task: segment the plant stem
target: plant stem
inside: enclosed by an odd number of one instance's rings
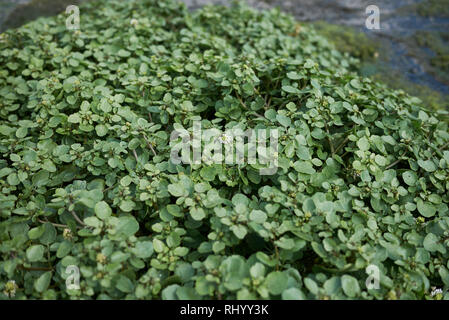
[[[444,151],[444,150],[448,145],[449,147],[449,140],[446,144],[439,148],[440,151]]]
[[[449,140],[448,142],[438,149],[441,153],[442,150],[443,152],[444,150],[448,145],[449,147]],[[433,150],[435,151],[432,153],[432,157],[436,152],[437,154],[437,150]]]
[[[41,223],[46,224],[44,223],[49,223],[56,227],[65,228],[70,228],[67,225],[55,223],[48,221],[46,221],[39,219],[36,220],[39,221]]]
[[[153,147],[145,135],[143,135],[143,137],[147,144],[150,149],[154,155],[155,156],[157,156],[157,154],[154,149]]]
[[[405,155],[406,151],[400,156],[400,158],[385,168],[385,170],[387,170],[391,168],[397,164],[401,161],[403,160],[401,158]]]
[[[22,265],[21,265],[17,267],[19,268],[19,269],[27,271],[51,271],[54,269],[51,267],[25,267]]]
[[[77,215],[72,209],[70,212],[77,222],[83,226],[87,226],[85,224]]]
[[[340,149],[347,143],[348,140],[349,142],[349,137],[346,137],[343,142],[339,144],[335,150],[334,154],[337,154]]]
[[[236,94],[237,98],[242,106],[245,110],[249,110],[245,103],[243,101],[240,97],[238,93],[236,91]]]
[[[275,253],[277,261],[276,266],[276,271],[280,270],[279,269],[279,265],[280,259],[279,252],[278,248],[276,244],[274,244],[275,249]]]
[[[113,188],[116,184],[114,184],[110,186],[103,190],[103,192],[105,192]]]
[[[335,153],[335,151],[334,146],[330,137],[330,134],[329,129],[326,123],[325,124],[325,128],[327,133],[327,137],[331,150],[331,154],[334,155]]]
[[[138,157],[136,152],[134,148],[132,151],[132,152],[134,156],[137,163],[139,163]]]

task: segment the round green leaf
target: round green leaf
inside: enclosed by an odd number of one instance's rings
[[[45,247],[41,245],[34,245],[30,247],[29,247],[26,252],[27,259],[31,262],[34,262],[42,260],[45,251]]]
[[[342,287],[344,292],[348,297],[353,298],[360,294],[360,287],[358,282],[356,278],[355,278],[351,276],[345,275],[341,277],[341,281]]]
[[[288,282],[288,276],[283,272],[275,271],[277,272],[271,272],[267,277],[265,281],[265,285],[269,292],[273,295],[279,295],[286,289]]]

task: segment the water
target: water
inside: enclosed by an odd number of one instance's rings
[[[449,85],[439,81],[432,75],[427,72],[422,63],[422,59],[418,59],[408,54],[412,48],[413,44],[405,40],[417,31],[449,31],[449,18],[425,18],[410,14],[398,13],[404,6],[418,3],[422,0],[313,0],[292,0],[288,1],[276,0],[247,0],[248,4],[259,9],[266,9],[274,7],[279,7],[283,10],[292,14],[300,21],[315,21],[320,20],[335,24],[350,26],[357,30],[365,32],[369,36],[379,40],[391,49],[390,53],[385,62],[392,72],[397,72],[414,83],[427,86],[442,93],[449,94]],[[40,15],[49,15],[57,13],[63,5],[79,3],[81,1],[67,0],[0,0],[0,32],[7,27],[15,27],[20,25],[28,19],[32,19]],[[372,4],[376,5],[380,8],[381,30],[369,30],[364,26],[367,15],[365,11],[366,7]],[[190,9],[194,10],[206,4],[218,4],[229,5],[231,1],[225,0],[183,0]],[[424,48],[418,51],[427,59],[432,58],[432,53]],[[43,3],[39,6],[25,5],[31,3]]]

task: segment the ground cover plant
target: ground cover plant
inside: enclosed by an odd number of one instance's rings
[[[449,84],[449,44],[449,32],[425,31],[420,31],[411,37],[411,41],[415,41],[416,44],[421,47],[430,49],[432,53],[432,56],[429,60],[427,68],[441,81],[444,83]]]
[[[416,13],[417,15],[429,18],[430,17],[445,18],[449,17],[449,0],[429,0],[418,3],[405,6],[403,10]]]
[[[351,72],[359,61],[340,52],[310,26],[306,27],[276,10],[258,12],[243,5],[203,8],[191,14],[177,1],[96,1],[81,6],[81,30],[66,30],[65,17],[44,18],[0,35],[0,255],[0,299],[409,299],[440,299],[449,297],[448,245],[449,237],[449,135],[447,123],[439,119],[446,111],[431,112],[420,100]],[[279,130],[278,170],[274,175],[259,176],[260,164],[233,165],[215,164],[174,165],[170,160],[170,133],[179,126],[190,128],[193,120],[201,120],[202,128],[274,128]],[[73,267],[80,269],[80,289],[67,288],[66,281]],[[366,268],[379,268],[379,287],[368,288]]]

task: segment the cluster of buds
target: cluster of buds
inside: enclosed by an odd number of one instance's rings
[[[63,235],[64,239],[69,240],[71,240],[73,238],[73,234],[71,230],[69,228],[65,228],[63,231]]]
[[[432,287],[432,290],[430,294],[431,294],[431,297],[436,297],[438,300],[442,298],[443,291],[442,290],[442,289],[434,287]]]
[[[104,254],[100,253],[98,253],[96,257],[96,261],[101,264],[105,264],[107,260],[106,256]]]
[[[233,137],[230,135],[225,133],[221,135],[218,139],[219,139],[220,143],[228,145],[231,145],[233,141]]]
[[[6,296],[10,298],[14,297],[18,288],[15,281],[13,280],[9,280],[5,285],[4,291],[3,292]]]

